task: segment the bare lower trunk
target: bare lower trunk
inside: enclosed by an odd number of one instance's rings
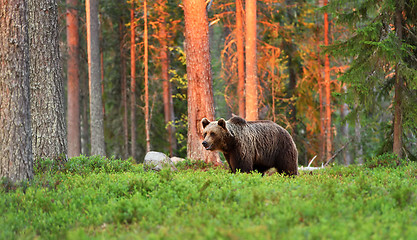
[[[325,152],[326,161],[327,161],[331,158],[332,154],[332,140],[331,117],[331,100],[330,95],[331,97],[330,80],[330,63],[328,54],[325,54],[325,60],[324,64],[325,70],[324,68],[325,74],[324,78],[325,90],[326,103],[325,108],[325,137],[326,137],[325,141],[326,145]],[[329,25],[328,14],[326,11],[324,14],[324,45],[327,46],[329,45]],[[324,6],[328,5],[327,4],[327,0],[324,0]]]
[[[253,121],[258,119],[258,87],[257,74],[256,43],[257,39],[256,34],[256,0],[246,0],[246,58],[246,116],[247,120]]]
[[[34,158],[44,158],[59,159],[65,161],[67,152],[67,139],[64,108],[64,101],[63,78],[60,64],[61,62],[59,49],[58,22],[58,8],[56,0],[28,0],[28,7],[29,38],[30,52],[30,78],[31,96],[32,140]],[[46,11],[40,11],[40,9],[49,9]]]
[[[173,106],[171,84],[169,78],[169,67],[168,50],[167,43],[168,39],[166,27],[166,21],[164,16],[165,12],[162,9],[160,13],[159,25],[160,29],[159,34],[159,40],[162,48],[160,52],[161,66],[161,75],[163,83],[163,96],[164,110],[165,124],[167,125],[167,129],[169,146],[169,150],[170,156],[173,156],[174,152],[176,149],[175,128],[173,123],[174,119],[174,111]],[[166,0],[160,1],[160,5],[164,6],[165,10]]]
[[[79,44],[78,21],[78,15],[77,10],[78,0],[67,0],[67,17],[66,15],[67,23],[67,42],[68,46],[67,75],[68,80],[67,89],[67,100],[68,104],[67,117],[67,126],[68,132],[67,136],[68,146],[68,157],[80,156],[81,152],[80,118],[80,97],[79,74]]]
[[[399,158],[402,158],[402,114],[403,116],[402,109],[402,96],[403,80],[401,75],[399,71],[399,66],[397,65],[395,69],[395,84],[394,89],[395,87],[394,106],[394,119],[393,123],[394,127],[393,140],[393,152],[396,153]],[[398,1],[397,6],[395,18],[395,25],[397,37],[402,41],[402,21],[403,15],[402,11],[404,7],[402,1]]]
[[[145,20],[144,27],[144,54],[145,76],[145,84],[144,82],[145,88],[145,124],[146,146],[146,150],[148,153],[151,149],[150,140],[150,126],[149,105],[149,84],[148,77],[149,79],[148,72],[148,41],[147,14],[147,2],[148,1],[144,0],[144,22]]]
[[[134,15],[135,7],[134,2],[133,0],[131,4],[130,15],[131,20],[130,31],[130,44],[131,50],[130,48],[131,60],[131,87],[130,91],[131,91],[130,97],[131,103],[130,101],[131,115],[130,117],[131,121],[131,154],[134,159],[136,158],[136,74],[135,76],[136,70],[136,59],[135,54],[136,50],[135,37],[135,19]]]
[[[243,18],[244,18],[243,13],[243,7],[242,0],[236,0],[236,36],[237,44],[238,66],[238,80],[237,93],[238,97],[239,115],[240,117],[245,118],[245,68],[244,41]]]
[[[0,0],[0,61],[1,65],[0,78],[0,179],[6,178],[14,182],[29,180],[33,178],[33,164],[30,107],[30,88],[29,77],[30,73],[29,60],[29,47],[27,14],[26,1],[20,0],[10,1]]]
[[[202,160],[209,162],[220,163],[219,154],[205,150],[202,145],[202,127],[200,121],[205,117],[214,121],[214,110],[212,84],[212,79],[210,62],[208,21],[205,1],[199,0],[184,0],[185,25],[186,52],[188,87],[188,128],[187,151],[187,157],[191,159]]]
[[[103,121],[102,96],[100,61],[99,38],[98,4],[98,0],[86,0],[87,33],[87,46],[88,56],[89,76],[90,110],[90,118],[91,126],[90,124],[91,136],[91,154],[96,155],[105,156],[104,130]]]
[[[121,79],[121,101],[123,120],[122,119],[123,135],[123,146],[122,144],[123,158],[127,159],[129,155],[129,150],[128,146],[129,142],[128,137],[129,137],[128,130],[128,114],[127,93],[127,89],[126,66],[126,59],[124,45],[123,35],[124,35],[123,27],[124,25],[122,17],[120,20],[119,31],[119,39],[120,57]]]

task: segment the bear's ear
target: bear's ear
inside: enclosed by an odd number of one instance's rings
[[[203,118],[201,121],[203,128],[204,129],[210,122],[207,118]]]
[[[225,129],[226,129],[226,121],[222,118],[218,120],[218,125]]]

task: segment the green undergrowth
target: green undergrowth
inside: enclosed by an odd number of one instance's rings
[[[293,178],[275,174],[263,177],[259,174],[230,174],[228,170],[198,162],[184,162],[176,173],[165,170],[160,172],[144,171],[142,166],[126,161],[93,157],[78,157],[59,167],[47,159],[35,163],[35,179],[29,183],[22,183],[17,186],[3,180],[0,185],[0,239],[7,239],[232,239],[413,239],[417,234],[417,166],[414,162],[389,165],[377,164],[345,167],[337,166],[312,172],[304,172]],[[373,163],[384,162],[380,159],[372,159]]]

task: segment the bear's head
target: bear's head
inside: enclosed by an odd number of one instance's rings
[[[230,133],[228,131],[226,127],[226,122],[222,117],[220,120],[211,122],[206,118],[203,118],[201,122],[202,123],[204,140],[202,144],[206,150],[214,151],[216,150],[224,152],[227,151],[227,141],[230,137]]]

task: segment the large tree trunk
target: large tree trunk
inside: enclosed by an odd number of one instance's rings
[[[240,117],[245,118],[245,61],[244,44],[244,40],[243,17],[244,19],[243,12],[243,7],[242,0],[236,0],[236,35],[237,45],[238,67],[238,84],[237,88],[238,102],[238,106],[239,108],[238,113]]]
[[[129,155],[128,142],[128,136],[129,138],[128,129],[128,117],[127,94],[127,90],[126,67],[126,59],[124,45],[124,33],[123,29],[124,23],[122,17],[120,17],[119,28],[119,39],[120,57],[121,79],[121,101],[123,120],[122,119],[123,135],[123,145],[122,149],[123,153],[123,159],[127,159]]]
[[[163,0],[158,3],[162,6],[161,9],[159,21],[159,29],[160,27],[159,35],[159,39],[161,47],[160,55],[161,63],[161,76],[163,83],[163,97],[164,109],[165,123],[167,126],[169,149],[170,156],[173,156],[174,152],[176,149],[175,128],[172,122],[174,119],[174,113],[172,95],[171,84],[169,78],[169,67],[168,50],[167,43],[168,39],[166,25],[166,21],[165,17],[166,13],[165,11],[167,2]]]
[[[256,27],[257,20],[256,15],[256,0],[246,0],[246,51],[246,116],[247,120],[258,120],[258,92],[257,69],[257,56],[256,44],[257,40]]]
[[[136,59],[135,55],[136,51],[135,36],[135,15],[134,17],[135,9],[135,5],[133,0],[131,4],[130,15],[130,46],[131,64],[130,68],[131,72],[131,90],[130,88],[131,93],[130,97],[131,103],[130,101],[131,114],[130,118],[131,122],[131,155],[135,160],[136,156],[136,78],[136,74],[135,76],[136,70]]]
[[[395,87],[394,106],[394,119],[393,123],[394,127],[393,140],[393,152],[400,158],[402,158],[402,114],[403,116],[402,109],[402,90],[404,83],[400,72],[399,71],[399,63],[395,68],[395,84],[394,89]],[[402,23],[403,13],[402,13],[404,6],[403,7],[404,1],[398,1],[397,3],[395,15],[395,27],[397,36],[402,42],[402,29],[403,25]]]
[[[147,17],[147,2],[148,1],[144,0],[144,54],[145,76],[145,80],[144,84],[145,86],[145,124],[146,146],[146,150],[148,153],[151,149],[150,140],[150,126],[149,105],[149,89],[148,62],[148,38]]]
[[[68,133],[67,137],[68,145],[68,157],[80,156],[81,152],[80,123],[80,98],[79,75],[79,44],[78,21],[78,15],[77,10],[78,0],[66,0],[67,8],[67,13],[66,17],[67,23],[67,42],[68,48],[67,71],[68,84],[67,91],[68,110],[67,111],[67,125]]]
[[[325,67],[324,71],[325,73],[324,79],[325,87],[326,106],[325,111],[325,127],[326,145],[325,152],[326,162],[331,158],[332,154],[332,150],[331,117],[331,102],[330,95],[331,97],[330,80],[330,63],[328,54],[325,54],[325,63],[324,61]],[[326,11],[324,14],[324,45],[327,46],[329,45],[329,27],[328,14]],[[326,6],[328,1],[324,0],[324,6]]]
[[[98,4],[98,0],[86,0],[87,35],[87,42],[88,60],[89,72],[90,114],[91,146],[91,154],[96,155],[105,156],[104,128],[103,123],[102,95],[101,82],[100,60],[99,39]]]
[[[30,52],[30,72],[32,135],[33,153],[35,158],[46,158],[66,160],[67,149],[66,128],[65,124],[63,78],[61,70],[60,61],[58,26],[58,8],[56,0],[28,0],[28,7],[29,38]]]
[[[28,30],[26,2],[22,0],[9,1],[5,0],[0,0],[0,61],[1,65],[0,78],[0,179],[4,177],[9,179],[14,182],[29,180],[33,178],[33,164],[30,110],[30,88],[29,77],[30,73],[29,64],[29,49]]]
[[[207,162],[211,162],[218,163],[220,159],[218,153],[206,151],[202,145],[202,131],[201,120],[205,117],[211,120],[215,120],[213,99],[212,80],[210,61],[208,20],[206,10],[206,5],[204,0],[184,0],[185,25],[186,52],[188,87],[188,128],[187,157],[196,160],[203,160]]]

